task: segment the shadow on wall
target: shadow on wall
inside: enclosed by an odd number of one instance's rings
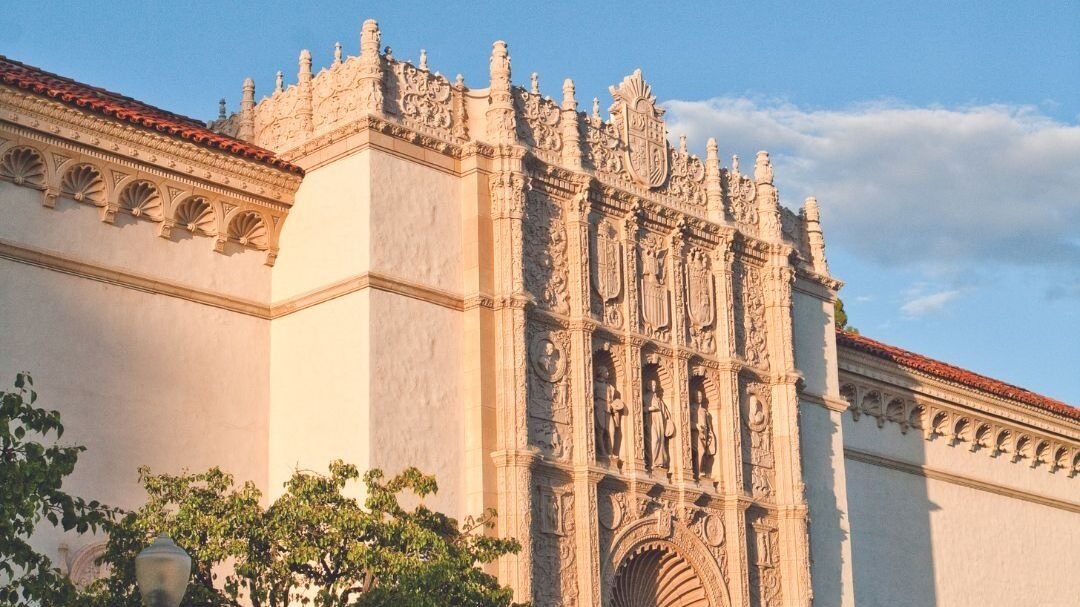
[[[938,606],[931,515],[941,508],[929,498],[928,478],[888,467],[874,454],[880,454],[901,459],[907,464],[921,466],[927,463],[926,443],[919,435],[918,421],[912,422],[921,412],[903,404],[903,399],[880,390],[846,383],[841,379],[841,394],[853,408],[841,414],[844,449],[843,457],[846,481],[855,606],[864,607],[894,607],[898,605]],[[898,416],[903,417],[902,423],[883,423]],[[901,453],[892,453],[898,445]]]

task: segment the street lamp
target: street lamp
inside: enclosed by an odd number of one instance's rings
[[[152,544],[138,554],[135,561],[137,584],[146,607],[178,607],[185,593],[191,571],[191,557],[166,535],[162,534],[157,537]]]

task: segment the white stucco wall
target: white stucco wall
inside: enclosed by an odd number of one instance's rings
[[[0,385],[10,390],[16,371],[30,371],[39,395],[38,407],[60,410],[66,431],[61,442],[88,447],[64,489],[74,494],[124,508],[139,507],[145,496],[137,482],[136,467],[146,464],[155,472],[197,471],[216,465],[265,489],[269,387],[269,322],[261,319],[173,297],[81,277],[7,259],[0,259]],[[0,182],[0,239],[14,243],[194,287],[218,289],[264,299],[269,290],[269,272],[260,253],[225,256],[213,253],[206,240],[172,242],[154,236],[153,226],[145,221],[114,228],[97,220],[97,209],[61,199],[58,212],[41,206],[38,192]],[[61,536],[45,527],[35,541],[46,554],[55,555]],[[74,551],[90,539],[67,538]]]
[[[856,603],[860,606],[926,605],[975,606],[1024,604],[1052,607],[1075,606],[1080,595],[1080,513],[951,482],[926,477],[848,458],[846,462],[848,502],[850,508]],[[1077,480],[1036,468],[950,446],[944,440],[924,441],[917,431],[902,435],[896,423],[879,429],[872,418],[852,423],[849,413],[844,415],[844,437],[849,447],[1008,488],[1077,503]]]

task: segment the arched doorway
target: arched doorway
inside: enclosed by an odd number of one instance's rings
[[[612,588],[610,607],[709,607],[710,603],[701,580],[690,564],[669,547],[663,544],[654,543],[643,546],[623,561],[616,574]]]

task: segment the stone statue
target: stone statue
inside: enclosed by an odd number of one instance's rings
[[[693,457],[699,476],[704,476],[706,472],[706,464],[710,458],[716,454],[717,442],[711,415],[705,403],[704,392],[700,387],[694,390],[690,408]]]
[[[621,418],[625,412],[626,408],[623,402],[618,397],[617,392],[610,380],[610,373],[606,365],[598,365],[594,386],[594,407],[597,435],[598,433],[597,450],[597,456],[618,456],[620,452],[621,426]]]
[[[651,455],[651,462],[652,468],[668,468],[670,464],[668,445],[668,439],[674,435],[675,429],[667,406],[658,392],[658,382],[655,378],[649,380],[643,399],[648,422],[648,436],[649,442],[648,449]]]

